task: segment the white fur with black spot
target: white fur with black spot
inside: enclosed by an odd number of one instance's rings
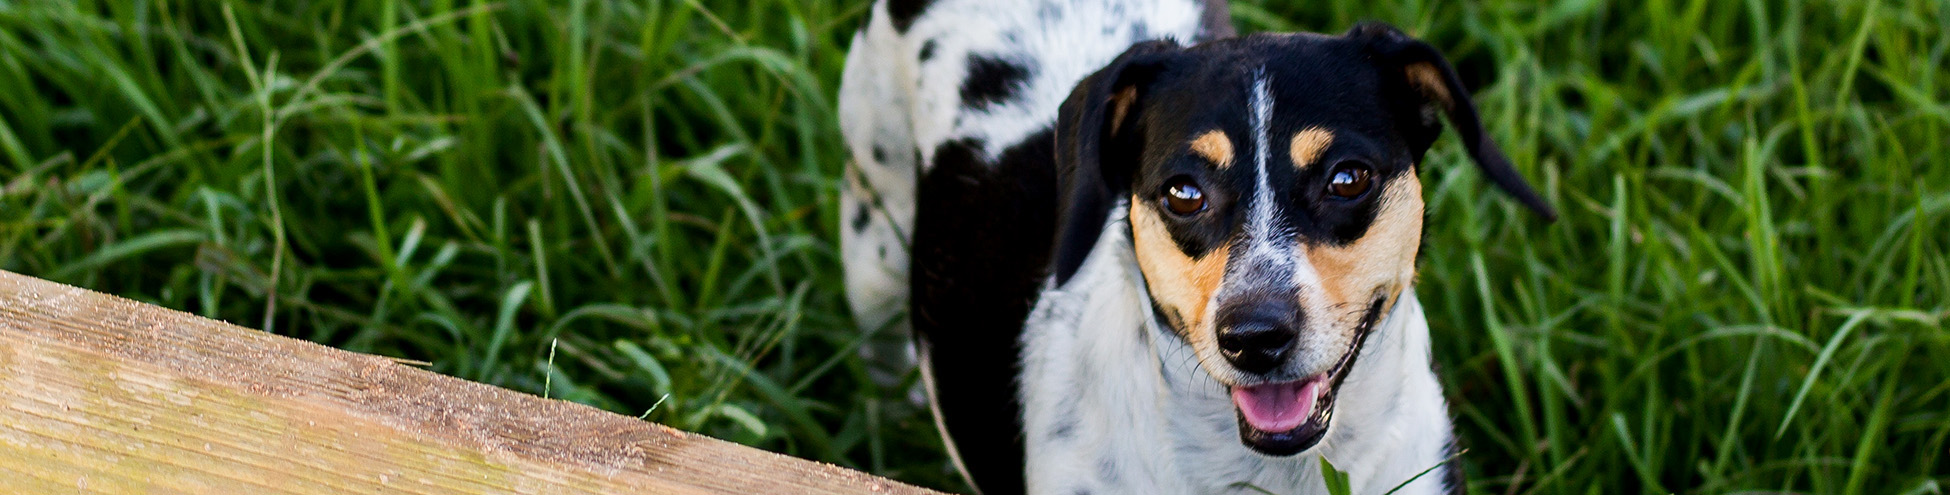
[[[907,305],[908,247],[913,225],[916,181],[932,162],[934,150],[945,141],[979,139],[983,158],[992,162],[1001,151],[1054,124],[1059,106],[1078,81],[1111,61],[1136,41],[1167,38],[1188,42],[1198,34],[1203,7],[1198,0],[936,0],[903,33],[894,27],[885,0],[874,4],[871,20],[853,39],[842,78],[838,103],[840,125],[852,159],[842,191],[841,242],[850,305],[864,330],[879,329],[901,314]],[[1008,99],[974,109],[964,106],[959,95],[971,56],[991,57],[1023,66],[1029,73]],[[862,209],[869,209],[860,229],[853,226]],[[920,61],[922,48],[932,43],[930,58]]]

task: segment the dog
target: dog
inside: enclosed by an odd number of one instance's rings
[[[1235,38],[1223,0],[878,0],[852,42],[840,89],[839,116],[852,159],[842,190],[842,250],[850,304],[863,329],[908,327],[929,404],[955,467],[982,493],[1325,493],[1322,457],[1346,474],[1354,493],[1441,493],[1461,490],[1447,405],[1430,362],[1428,325],[1412,288],[1425,220],[1419,171],[1445,116],[1476,165],[1496,185],[1549,220],[1556,212],[1523,179],[1484,131],[1473,101],[1440,51],[1383,24],[1360,24],[1340,35],[1268,33]]]

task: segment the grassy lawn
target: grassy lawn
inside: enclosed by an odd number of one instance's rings
[[[578,402],[748,444],[956,490],[924,410],[905,400],[906,387],[879,388],[855,352],[864,341],[845,310],[836,243],[841,148],[832,105],[846,46],[867,5],[855,0],[501,0],[0,0],[0,267],[353,350],[427,361],[439,372]],[[1236,3],[1241,30],[1341,30],[1358,19],[1387,20],[1446,49],[1473,85],[1492,133],[1562,212],[1562,221],[1545,225],[1481,184],[1451,137],[1438,144],[1425,171],[1430,221],[1420,282],[1473,493],[1717,493],[1753,490],[1828,493],[1935,493],[1950,477],[1950,0],[1424,1]]]

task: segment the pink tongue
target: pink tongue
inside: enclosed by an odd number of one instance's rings
[[[1232,392],[1233,400],[1250,426],[1263,432],[1276,433],[1291,431],[1304,423],[1312,414],[1322,380],[1308,379],[1304,381],[1246,387],[1235,387]]]

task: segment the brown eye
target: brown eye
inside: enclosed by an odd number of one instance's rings
[[[1357,198],[1371,188],[1372,171],[1367,165],[1356,162],[1342,163],[1333,170],[1327,187],[1328,191],[1333,197],[1344,200]]]
[[[1206,201],[1203,191],[1189,178],[1180,177],[1168,182],[1164,190],[1165,202],[1168,209],[1177,215],[1191,215],[1204,209]]]

